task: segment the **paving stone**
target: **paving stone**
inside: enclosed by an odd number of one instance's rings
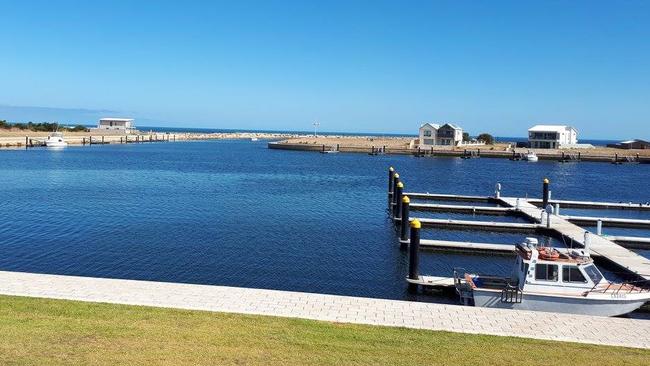
[[[113,279],[67,276],[0,271],[0,294],[150,306],[301,318],[326,321],[448,331],[518,337],[643,348],[650,348],[650,321],[646,320],[546,313],[543,321],[539,320],[539,313],[527,311],[483,308],[403,301],[258,289]]]

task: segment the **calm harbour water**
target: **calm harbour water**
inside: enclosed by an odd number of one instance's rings
[[[552,162],[527,163],[496,159],[420,158],[404,156],[370,156],[362,154],[324,154],[266,149],[266,142],[232,141],[193,142],[72,147],[60,152],[41,149],[0,151],[0,270],[4,270],[253,287],[399,299],[410,298],[406,291],[407,253],[399,250],[394,230],[385,213],[387,166],[394,165],[404,180],[408,191],[486,195],[492,194],[497,181],[503,185],[502,195],[539,196],[543,177],[551,178],[554,198],[612,201],[650,201],[650,165],[616,165],[597,163],[563,164]],[[455,266],[479,271],[509,274],[512,258],[505,256],[475,255],[432,252],[423,254],[420,273],[449,276]],[[428,230],[422,235],[428,238],[505,243],[521,242],[525,234]],[[648,218],[646,214],[629,212],[624,217]],[[517,221],[511,218],[488,217],[492,220]],[[428,217],[441,217],[436,213],[428,213]]]

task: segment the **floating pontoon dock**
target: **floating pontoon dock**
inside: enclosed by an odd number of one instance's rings
[[[599,217],[594,217],[565,215],[561,215],[562,218],[570,222],[580,225],[596,225],[599,221],[603,224],[605,224],[610,227],[642,228],[650,228],[650,220],[638,219],[619,218]]]
[[[563,200],[549,200],[550,205],[560,204],[561,207],[568,208],[604,209],[634,210],[646,210],[650,211],[650,204],[646,203],[634,203],[630,202],[626,203],[598,202],[581,201]],[[544,202],[542,199],[530,198],[528,202],[535,205],[540,205]]]
[[[544,180],[544,199],[508,197],[500,197],[500,186],[493,196],[476,196],[410,192],[404,193],[404,184],[397,173],[391,168],[389,172],[388,206],[391,218],[400,229],[400,242],[403,248],[410,246],[409,235],[410,210],[421,211],[451,212],[473,214],[511,215],[525,218],[529,223],[494,222],[467,220],[417,218],[421,227],[432,227],[467,230],[512,231],[540,233],[563,240],[570,248],[583,248],[587,246],[593,256],[602,257],[626,272],[644,280],[650,280],[650,260],[616,243],[626,244],[632,247],[641,247],[650,243],[650,238],[596,235],[575,224],[579,223],[590,225],[595,224],[622,227],[650,227],[650,220],[576,216],[561,216],[549,209],[543,210],[532,203],[546,207],[553,203],[557,209],[564,207],[623,209],[650,209],[646,204],[621,204],[597,202],[550,200],[549,182]],[[419,247],[426,248],[471,251],[487,251],[497,253],[513,252],[514,244],[474,243],[418,239]],[[410,203],[411,198],[420,200],[474,202],[483,202],[494,203],[496,207],[419,203]],[[412,277],[411,283],[426,284],[429,280],[433,283],[440,283],[430,277],[417,275]]]

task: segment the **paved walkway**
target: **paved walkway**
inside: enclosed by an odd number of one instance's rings
[[[620,318],[612,318],[546,313],[542,316],[534,312],[467,307],[461,306],[305,293],[216,286],[97,278],[24,273],[0,271],[0,294],[85,301],[225,312],[299,318],[349,323],[391,326],[457,332],[509,336],[644,348],[650,348],[650,321]]]

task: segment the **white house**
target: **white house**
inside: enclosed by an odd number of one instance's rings
[[[122,118],[101,118],[98,123],[97,128],[92,130],[99,131],[104,131],[108,130],[116,132],[130,133],[136,130],[134,123],[134,119]]]
[[[461,144],[463,140],[463,132],[462,128],[452,124],[447,123],[443,125],[441,125],[430,123],[423,123],[419,130],[419,147],[444,146],[456,146]]]
[[[546,148],[555,149],[577,144],[577,130],[571,126],[561,125],[535,125],[528,130],[528,134],[529,146],[532,148]]]

